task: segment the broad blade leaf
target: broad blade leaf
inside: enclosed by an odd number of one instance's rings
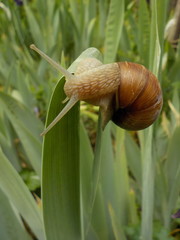
[[[45,228],[47,240],[80,239],[82,234],[81,225],[81,214],[80,210],[81,206],[80,193],[80,174],[79,131],[79,107],[77,103],[61,120],[61,121],[52,128],[50,132],[47,133],[44,140],[43,153],[43,164],[42,187],[43,207]],[[66,98],[63,89],[64,81],[60,80],[56,86],[52,96],[48,112],[47,121],[46,126],[50,123],[64,106],[61,102]],[[100,55],[97,49],[92,48],[86,50],[77,60],[87,57],[91,57]],[[75,63],[71,66],[70,71],[74,71],[77,63]]]

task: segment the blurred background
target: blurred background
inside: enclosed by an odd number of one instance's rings
[[[179,191],[180,187],[180,47],[180,0],[123,0],[65,0],[0,0],[0,150],[0,239],[45,239],[41,207],[41,176],[42,138],[40,134],[43,130],[50,100],[53,91],[60,78],[60,74],[56,71],[38,55],[29,48],[30,44],[34,44],[52,58],[65,66],[69,67],[82,52],[91,47],[97,48],[102,55],[103,62],[128,61],[142,64],[154,72],[158,77],[163,91],[164,105],[160,116],[154,125],[150,142],[144,140],[149,132],[127,132],[118,129],[114,126],[111,127],[110,146],[106,146],[108,153],[108,159],[103,166],[100,177],[101,185],[98,199],[95,203],[96,215],[93,215],[90,233],[87,239],[119,239],[126,240],[146,239],[165,240],[180,239],[180,220],[171,217],[180,209]],[[80,106],[81,120],[93,152],[96,140],[96,129],[98,117],[98,108],[82,102]],[[149,166],[143,163],[145,154],[150,154],[152,158]],[[75,238],[62,237],[61,239],[80,239]],[[35,216],[29,216],[29,212],[34,212]],[[100,210],[99,205],[104,204],[104,208]],[[151,192],[150,198],[146,193]]]

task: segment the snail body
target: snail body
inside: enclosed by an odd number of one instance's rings
[[[82,100],[100,107],[102,113],[103,123],[103,128],[110,119],[117,125],[128,130],[141,130],[151,125],[157,118],[161,110],[163,101],[161,89],[158,81],[154,74],[152,73],[143,66],[139,64],[128,62],[120,62],[108,64],[103,64],[98,60],[94,58],[88,58],[79,63],[79,64],[74,75],[73,75],[56,63],[33,45],[30,46],[41,55],[49,62],[64,74],[66,78],[66,82],[64,86],[64,90],[69,101],[65,107],[43,133],[43,135],[47,133],[75,104],[77,101]]]
[[[68,81],[65,83],[64,90],[69,99],[72,95],[77,94],[80,100],[95,99],[101,96],[114,92],[117,88],[119,84],[120,76],[118,69],[118,64],[114,63],[111,64],[108,64],[99,66],[83,72],[79,74],[78,75],[75,71],[75,77],[72,81]],[[91,81],[90,79],[89,75],[90,77],[91,75]],[[93,58],[92,61],[94,60]]]

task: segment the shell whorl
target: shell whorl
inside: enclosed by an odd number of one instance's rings
[[[113,100],[113,106],[116,106],[114,112],[112,116],[112,121],[119,126],[125,129],[130,130],[140,130],[145,128],[151,125],[155,120],[158,116],[161,110],[163,102],[162,97],[161,89],[158,81],[154,74],[153,74],[143,66],[138,64],[127,62],[119,62],[118,64],[121,75],[121,81],[115,96]]]
[[[141,130],[151,125],[156,119],[161,111],[163,100],[160,86],[158,81],[154,74],[152,73],[143,66],[139,64],[128,62],[122,62],[107,64],[103,65],[100,61],[93,59],[86,59],[86,62],[83,61],[79,66],[75,74],[75,79],[66,81],[64,88],[66,95],[70,98],[75,95],[80,100],[84,100],[92,104],[100,106],[104,116],[104,122],[107,123],[110,119],[117,125],[128,130]]]

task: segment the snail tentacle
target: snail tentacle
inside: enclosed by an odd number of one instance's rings
[[[38,53],[40,55],[55,68],[63,74],[66,78],[66,80],[69,80],[74,78],[74,76],[68,71],[59,64],[52,59],[39,49],[33,44],[31,44],[30,47],[32,49]]]
[[[80,100],[75,96],[73,96],[62,110],[57,116],[48,126],[41,134],[41,136],[44,136],[55,124],[56,126],[56,122],[57,124],[67,112]]]

